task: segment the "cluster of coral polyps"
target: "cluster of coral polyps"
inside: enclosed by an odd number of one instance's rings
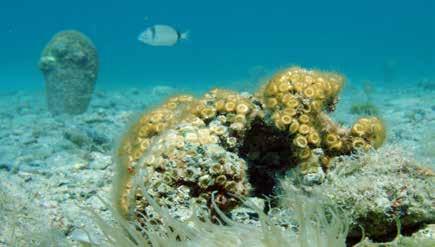
[[[376,118],[363,118],[358,120],[350,130],[342,128],[328,117],[325,113],[333,111],[338,100],[338,95],[344,83],[344,78],[338,74],[307,70],[297,67],[293,67],[274,76],[265,87],[261,93],[265,108],[266,115],[270,116],[266,120],[272,121],[272,125],[282,131],[288,132],[296,162],[302,165],[311,165],[312,151],[317,148],[322,148],[323,154],[319,161],[327,169],[330,157],[349,153],[353,150],[362,148],[366,149],[379,147],[385,139],[385,131],[382,122]]]
[[[117,167],[115,184],[115,200],[117,208],[128,217],[137,217],[154,218],[152,208],[142,194],[144,189],[162,206],[167,207],[172,215],[180,219],[185,219],[192,214],[193,205],[212,210],[212,199],[221,210],[227,212],[237,206],[241,201],[236,198],[252,195],[258,196],[272,194],[276,175],[298,166],[303,173],[309,173],[318,169],[327,171],[330,158],[340,155],[348,154],[357,149],[378,148],[385,138],[385,130],[380,120],[372,117],[359,119],[351,128],[344,128],[333,122],[326,114],[334,109],[345,78],[337,74],[292,67],[277,74],[254,95],[217,89],[208,92],[200,99],[184,95],[171,98],[160,107],[145,113],[127,130],[116,152]]]

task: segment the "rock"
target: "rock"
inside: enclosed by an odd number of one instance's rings
[[[397,230],[396,224],[399,219],[402,233],[412,234],[426,224],[435,224],[435,204],[433,192],[435,177],[434,170],[419,165],[416,161],[404,154],[402,150],[391,146],[387,146],[378,151],[359,155],[355,157],[341,157],[333,161],[333,168],[328,171],[324,183],[315,187],[309,187],[308,189],[316,188],[319,193],[329,198],[334,206],[342,209],[348,214],[351,225],[348,237],[349,242],[355,242],[361,239],[363,227],[365,236],[376,242],[392,241],[396,236]]]
[[[391,247],[395,246],[408,247],[412,247],[416,246],[421,247],[430,247],[435,246],[435,224],[429,224],[424,228],[418,231],[410,236],[406,236],[398,235],[393,241],[385,243],[375,243],[367,238],[360,242],[357,246],[360,247]]]
[[[86,127],[77,126],[73,126],[66,129],[63,134],[64,138],[68,140],[76,145],[80,148],[89,148],[93,146],[96,147],[100,147],[104,149],[108,149],[111,142],[110,138],[101,132],[99,132],[94,129]]]
[[[76,127],[72,127],[65,130],[63,134],[64,134],[64,138],[70,141],[79,147],[82,148],[86,146],[90,146],[92,144],[92,140],[91,138],[84,129]]]
[[[11,170],[10,169],[10,166],[7,164],[0,163],[0,170],[3,169],[7,171]]]
[[[231,219],[232,219],[236,222],[242,223],[246,224],[259,225],[259,217],[258,212],[264,211],[266,203],[265,199],[257,197],[253,197],[249,198],[245,203],[245,204],[238,207],[231,211],[229,215]]]
[[[87,164],[85,163],[76,163],[74,166],[74,170],[79,171],[77,170],[82,170],[87,168]]]
[[[92,42],[84,35],[77,31],[62,31],[54,36],[43,51],[39,63],[39,67],[45,77],[47,102],[49,111],[54,115],[64,113],[75,115],[85,112],[90,102],[94,90],[98,69],[98,59],[97,52]]]
[[[82,229],[75,229],[71,232],[70,237],[71,239],[78,242],[82,243],[83,245],[87,244],[91,245],[100,245],[100,242],[101,240],[94,236],[90,236],[89,233]]]
[[[89,165],[90,168],[96,170],[103,170],[107,168],[107,167],[111,165],[111,156],[102,154],[103,153],[96,152],[92,152],[90,155],[92,160]]]

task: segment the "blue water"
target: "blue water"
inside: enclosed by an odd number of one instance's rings
[[[43,79],[36,65],[40,54],[44,46],[56,32],[66,29],[76,29],[88,35],[94,42],[99,52],[101,64],[98,87],[121,86],[142,86],[162,84],[180,87],[188,86],[195,87],[225,85],[251,80],[287,65],[297,64],[307,67],[336,70],[345,74],[354,83],[369,79],[385,86],[392,81],[383,79],[386,74],[394,78],[394,87],[404,83],[413,83],[424,78],[435,78],[435,4],[433,0],[395,1],[368,0],[362,1],[265,1],[261,0],[241,1],[155,1],[133,0],[117,1],[109,0],[101,1],[81,0],[69,1],[51,0],[31,1],[19,0],[9,1],[3,0],[0,5],[0,89],[43,89]],[[179,42],[175,47],[157,47],[147,46],[137,41],[137,34],[152,24],[166,24],[174,26],[180,31],[190,30],[191,40]]]

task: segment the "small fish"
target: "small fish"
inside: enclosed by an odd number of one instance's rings
[[[153,46],[172,46],[176,44],[180,40],[184,40],[188,39],[189,32],[185,32],[183,33],[179,32],[172,27],[167,25],[155,25],[146,29],[146,30],[139,34],[138,39],[141,42]]]

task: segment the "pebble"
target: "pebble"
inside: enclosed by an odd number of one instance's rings
[[[18,174],[19,177],[23,178],[23,179],[26,183],[31,181],[32,179],[33,174],[31,173],[26,172],[22,171],[19,171]]]
[[[86,168],[87,168],[88,165],[85,163],[77,163],[74,165],[74,169],[77,170],[82,170]]]

